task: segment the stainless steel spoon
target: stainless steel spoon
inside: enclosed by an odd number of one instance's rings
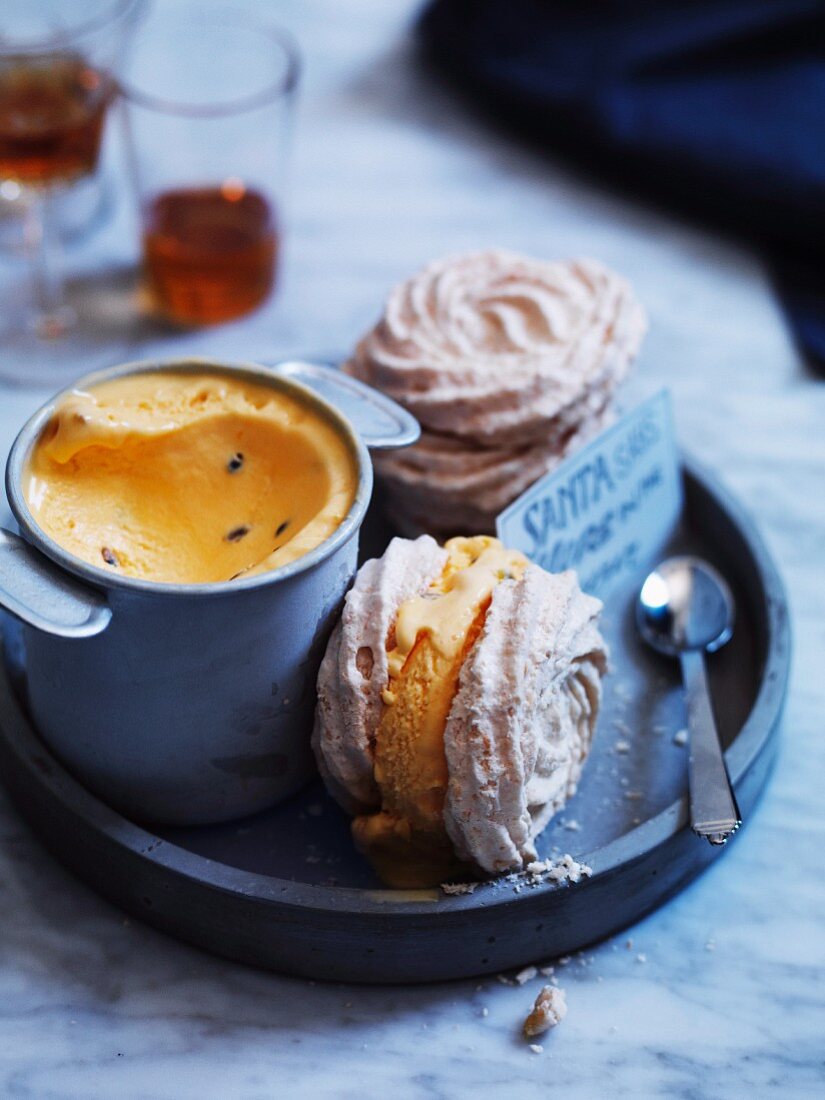
[[[716,845],[724,844],[742,822],[727,772],[712,709],[705,664],[705,652],[714,652],[726,643],[733,633],[734,601],[727,583],[714,568],[697,557],[672,557],[660,564],[646,579],[639,595],[636,608],[637,625],[644,639],[657,651],[680,659],[686,697],[689,739],[689,777],[691,824],[693,831]]]

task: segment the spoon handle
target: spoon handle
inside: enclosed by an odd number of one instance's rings
[[[742,823],[727,773],[712,708],[706,671],[704,654],[701,650],[682,651],[680,656],[687,704],[689,739],[689,776],[691,827],[696,834],[717,845],[723,844]]]

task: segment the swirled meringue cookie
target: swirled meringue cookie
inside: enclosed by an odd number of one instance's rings
[[[519,868],[536,858],[534,839],[574,791],[589,749],[599,709],[607,651],[597,627],[601,602],[580,592],[574,572],[550,575],[489,536],[451,539],[443,548],[427,535],[412,541],[395,538],[382,558],[366,563],[357,576],[320,668],[313,748],[330,793],[353,815],[353,838],[388,885],[405,888],[433,885],[459,873],[495,874]]]
[[[403,529],[449,532],[462,524],[451,510],[452,489],[442,481],[445,454],[459,473],[486,453],[487,467],[520,467],[520,476],[503,496],[506,505],[538,476],[544,473],[604,425],[615,392],[637,352],[646,328],[644,313],[625,280],[594,260],[542,261],[499,249],[452,256],[431,264],[391,292],[380,322],[362,339],[343,369],[395,398],[418,418],[426,433],[421,443],[405,452],[406,477],[400,476],[397,456],[376,455],[376,468],[385,483],[393,515],[405,514]],[[485,498],[490,485],[483,482],[476,493],[469,487],[463,500],[489,531],[495,515]],[[423,516],[418,499],[407,510],[403,493],[413,484],[428,503]]]
[[[449,532],[459,529],[488,532],[494,530],[496,516],[531,485],[615,420],[612,409],[606,409],[558,440],[555,447],[549,448],[543,443],[530,444],[523,448],[485,448],[464,444],[455,438],[424,432],[418,444],[402,451],[373,455],[375,464],[379,468],[385,492],[384,509],[395,528],[402,534],[413,537],[424,531]]]

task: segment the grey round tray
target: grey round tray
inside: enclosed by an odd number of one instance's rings
[[[242,962],[320,979],[380,982],[421,982],[493,972],[579,949],[624,927],[675,894],[724,852],[693,836],[687,825],[687,751],[673,737],[685,722],[677,668],[643,649],[635,635],[630,591],[608,601],[604,619],[614,665],[594,748],[576,796],[540,837],[539,857],[567,852],[592,867],[592,876],[569,886],[504,879],[479,885],[471,894],[448,896],[439,891],[384,890],[352,847],[347,820],[317,783],[275,810],[223,826],[149,831],[122,817],[78,784],[42,743],[25,714],[23,672],[9,660],[0,674],[0,775],[19,811],[54,856],[102,894],[136,916],[191,943]],[[788,674],[790,643],[786,601],[777,572],[759,537],[734,500],[706,473],[685,464],[685,517],[672,549],[699,551],[720,567],[731,582],[737,601],[737,626],[732,643],[710,660],[710,677],[720,731],[741,811],[747,824],[771,769]],[[389,535],[376,510],[363,536],[365,554],[380,552]]]

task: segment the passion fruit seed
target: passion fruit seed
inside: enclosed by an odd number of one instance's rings
[[[109,547],[101,547],[101,556],[106,564],[117,567],[120,563],[115,553]]]
[[[244,456],[242,452],[237,452],[228,460],[226,468],[229,473],[234,473],[241,469],[244,464]]]
[[[278,538],[283,534],[290,524],[291,520],[287,519],[281,523],[278,527],[275,532],[275,537]]]
[[[249,532],[251,528],[247,525],[242,525],[230,530],[225,537],[226,541],[233,542],[237,542],[244,538]]]

